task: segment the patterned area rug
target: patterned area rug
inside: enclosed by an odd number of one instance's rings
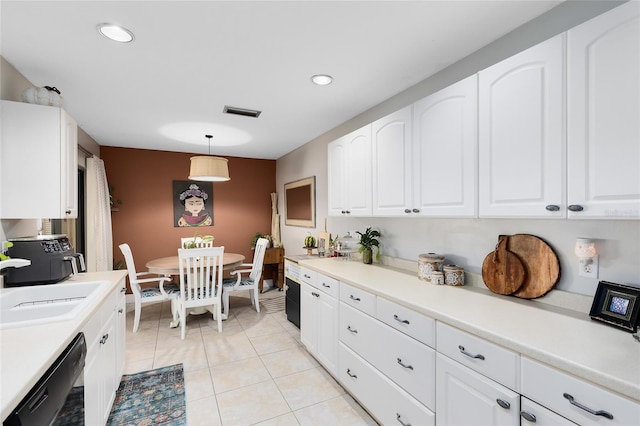
[[[285,309],[285,291],[279,291],[278,288],[269,288],[259,295],[260,308],[271,314],[286,310]],[[232,292],[229,298],[230,308],[231,312],[234,307],[246,306],[250,306],[251,304],[249,297],[249,291]]]
[[[107,425],[145,426],[149,425],[182,426],[187,424],[184,385],[184,376],[182,363],[170,366],[129,375],[124,375],[117,392]],[[63,426],[77,426],[84,425],[84,387],[74,387],[59,415],[56,425]]]

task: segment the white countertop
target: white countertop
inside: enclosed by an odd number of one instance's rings
[[[20,402],[72,340],[83,328],[88,319],[95,313],[126,275],[126,271],[112,271],[96,273],[85,273],[74,276],[63,282],[105,281],[109,282],[95,291],[101,292],[78,315],[75,319],[71,320],[20,328],[12,328],[0,330],[0,399],[1,417],[3,421]]]
[[[627,332],[590,319],[587,315],[509,296],[498,295],[480,288],[433,285],[419,279],[416,273],[412,274],[374,265],[366,265],[360,262],[318,258],[311,260],[299,260],[299,264],[405,306],[435,319],[456,327],[534,359],[601,386],[616,393],[640,402],[640,344]]]

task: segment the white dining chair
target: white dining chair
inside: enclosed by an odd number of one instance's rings
[[[172,277],[160,276],[149,277],[151,273],[147,271],[141,272],[136,271],[135,264],[130,246],[126,243],[119,245],[119,247],[124,256],[127,267],[130,287],[134,296],[134,317],[133,332],[137,332],[139,325],[142,305],[148,303],[161,301],[176,298],[179,293],[179,289],[177,285],[173,284],[164,284],[171,281]],[[172,316],[176,316],[174,304],[172,302]],[[156,283],[156,286],[147,286],[151,283]],[[144,288],[141,284],[145,284]]]
[[[231,275],[237,275],[237,278],[224,279],[224,291],[223,295],[224,305],[224,311],[228,317],[229,311],[229,292],[246,290],[250,291],[250,298],[251,302],[255,307],[257,312],[260,312],[259,301],[259,291],[258,287],[263,268],[264,257],[269,240],[264,238],[258,238],[254,252],[253,263],[246,263],[239,265],[240,268],[245,267],[245,269],[236,269],[231,272]],[[243,277],[242,274],[248,274]]]
[[[217,321],[218,332],[222,332],[222,315],[221,302],[224,247],[216,247],[197,248],[187,249],[178,249],[180,269],[180,290],[179,297],[174,300],[181,327],[181,339],[185,338],[187,310],[194,308],[203,307],[213,314],[213,319]]]

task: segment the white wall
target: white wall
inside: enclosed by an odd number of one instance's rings
[[[382,232],[381,247],[383,255],[416,261],[420,253],[435,252],[446,255],[447,262],[462,265],[470,272],[479,273],[485,256],[494,249],[499,234],[527,233],[539,236],[550,244],[559,257],[561,268],[561,278],[556,288],[575,293],[593,295],[598,281],[577,276],[578,260],[572,253],[576,237],[594,238],[600,255],[600,279],[614,282],[640,285],[640,220],[595,220],[465,219],[353,218],[331,217],[327,221],[327,230],[333,234],[343,235],[349,230],[363,230],[371,224]],[[327,209],[327,144],[337,138],[426,96],[477,71],[566,30],[622,2],[567,2],[450,67],[380,104],[279,159],[277,163],[277,189],[279,196],[279,211],[284,218],[283,189],[284,183],[316,175],[316,228],[286,227],[282,219],[282,238],[287,254],[304,254],[303,241],[309,230],[314,235],[323,230]]]

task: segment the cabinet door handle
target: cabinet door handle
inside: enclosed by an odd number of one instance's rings
[[[411,424],[410,423],[406,423],[402,421],[401,416],[399,413],[396,413],[397,417],[396,418],[399,423],[403,426],[411,426]]]
[[[127,292],[126,291],[126,287],[122,287],[120,291],[121,291],[121,293]]]
[[[611,420],[614,418],[612,414],[606,411],[602,410],[594,410],[579,403],[575,401],[574,397],[567,393],[563,393],[563,397],[569,401],[571,405],[573,405],[593,415],[597,416],[601,416]]]
[[[308,279],[309,279],[311,278],[312,277],[306,274],[304,274],[304,277]]]
[[[99,342],[101,344],[105,344],[109,337],[109,334],[107,333],[104,335],[103,335]]]
[[[409,325],[411,323],[407,320],[404,320],[399,318],[398,315],[394,314],[394,319],[399,322],[402,323]]]
[[[65,213],[67,214],[71,214],[71,210],[66,210]]]
[[[316,297],[319,297],[320,295],[318,293],[314,292],[312,292],[312,295]]]
[[[123,313],[123,309],[121,307],[118,311],[118,313],[122,314]]]
[[[419,213],[420,211],[419,209],[415,208],[413,208],[412,211],[414,213]]]
[[[558,211],[560,210],[560,206],[550,204],[552,205],[548,205],[544,208],[548,211]]]
[[[567,207],[569,211],[575,212],[579,212],[584,210],[583,206],[579,205],[570,205]]]
[[[346,369],[348,370],[346,371],[349,376],[353,378],[357,379],[357,375],[351,373],[350,369]]]
[[[331,286],[326,284],[327,283],[322,282],[324,283],[322,283],[323,287],[327,288],[331,288]]]
[[[354,295],[350,295],[350,299],[354,300],[355,301],[361,301],[361,299],[353,296]]]
[[[401,358],[397,358],[397,363],[403,367],[407,369],[413,370],[414,369],[412,365],[407,365],[402,362]]]
[[[410,209],[405,209],[404,212],[408,214],[412,212],[411,211]]]
[[[347,326],[347,330],[354,334],[357,334],[358,332],[357,330],[353,329],[349,326]]]
[[[483,360],[485,360],[485,359],[484,355],[480,354],[472,354],[466,351],[465,350],[464,346],[460,345],[458,347],[461,353],[471,358]]]
[[[529,422],[534,423],[537,421],[535,415],[532,414],[525,411],[521,411],[520,416]]]
[[[495,400],[496,401],[500,407],[501,407],[508,410],[509,408],[510,410],[510,403],[499,398]]]

